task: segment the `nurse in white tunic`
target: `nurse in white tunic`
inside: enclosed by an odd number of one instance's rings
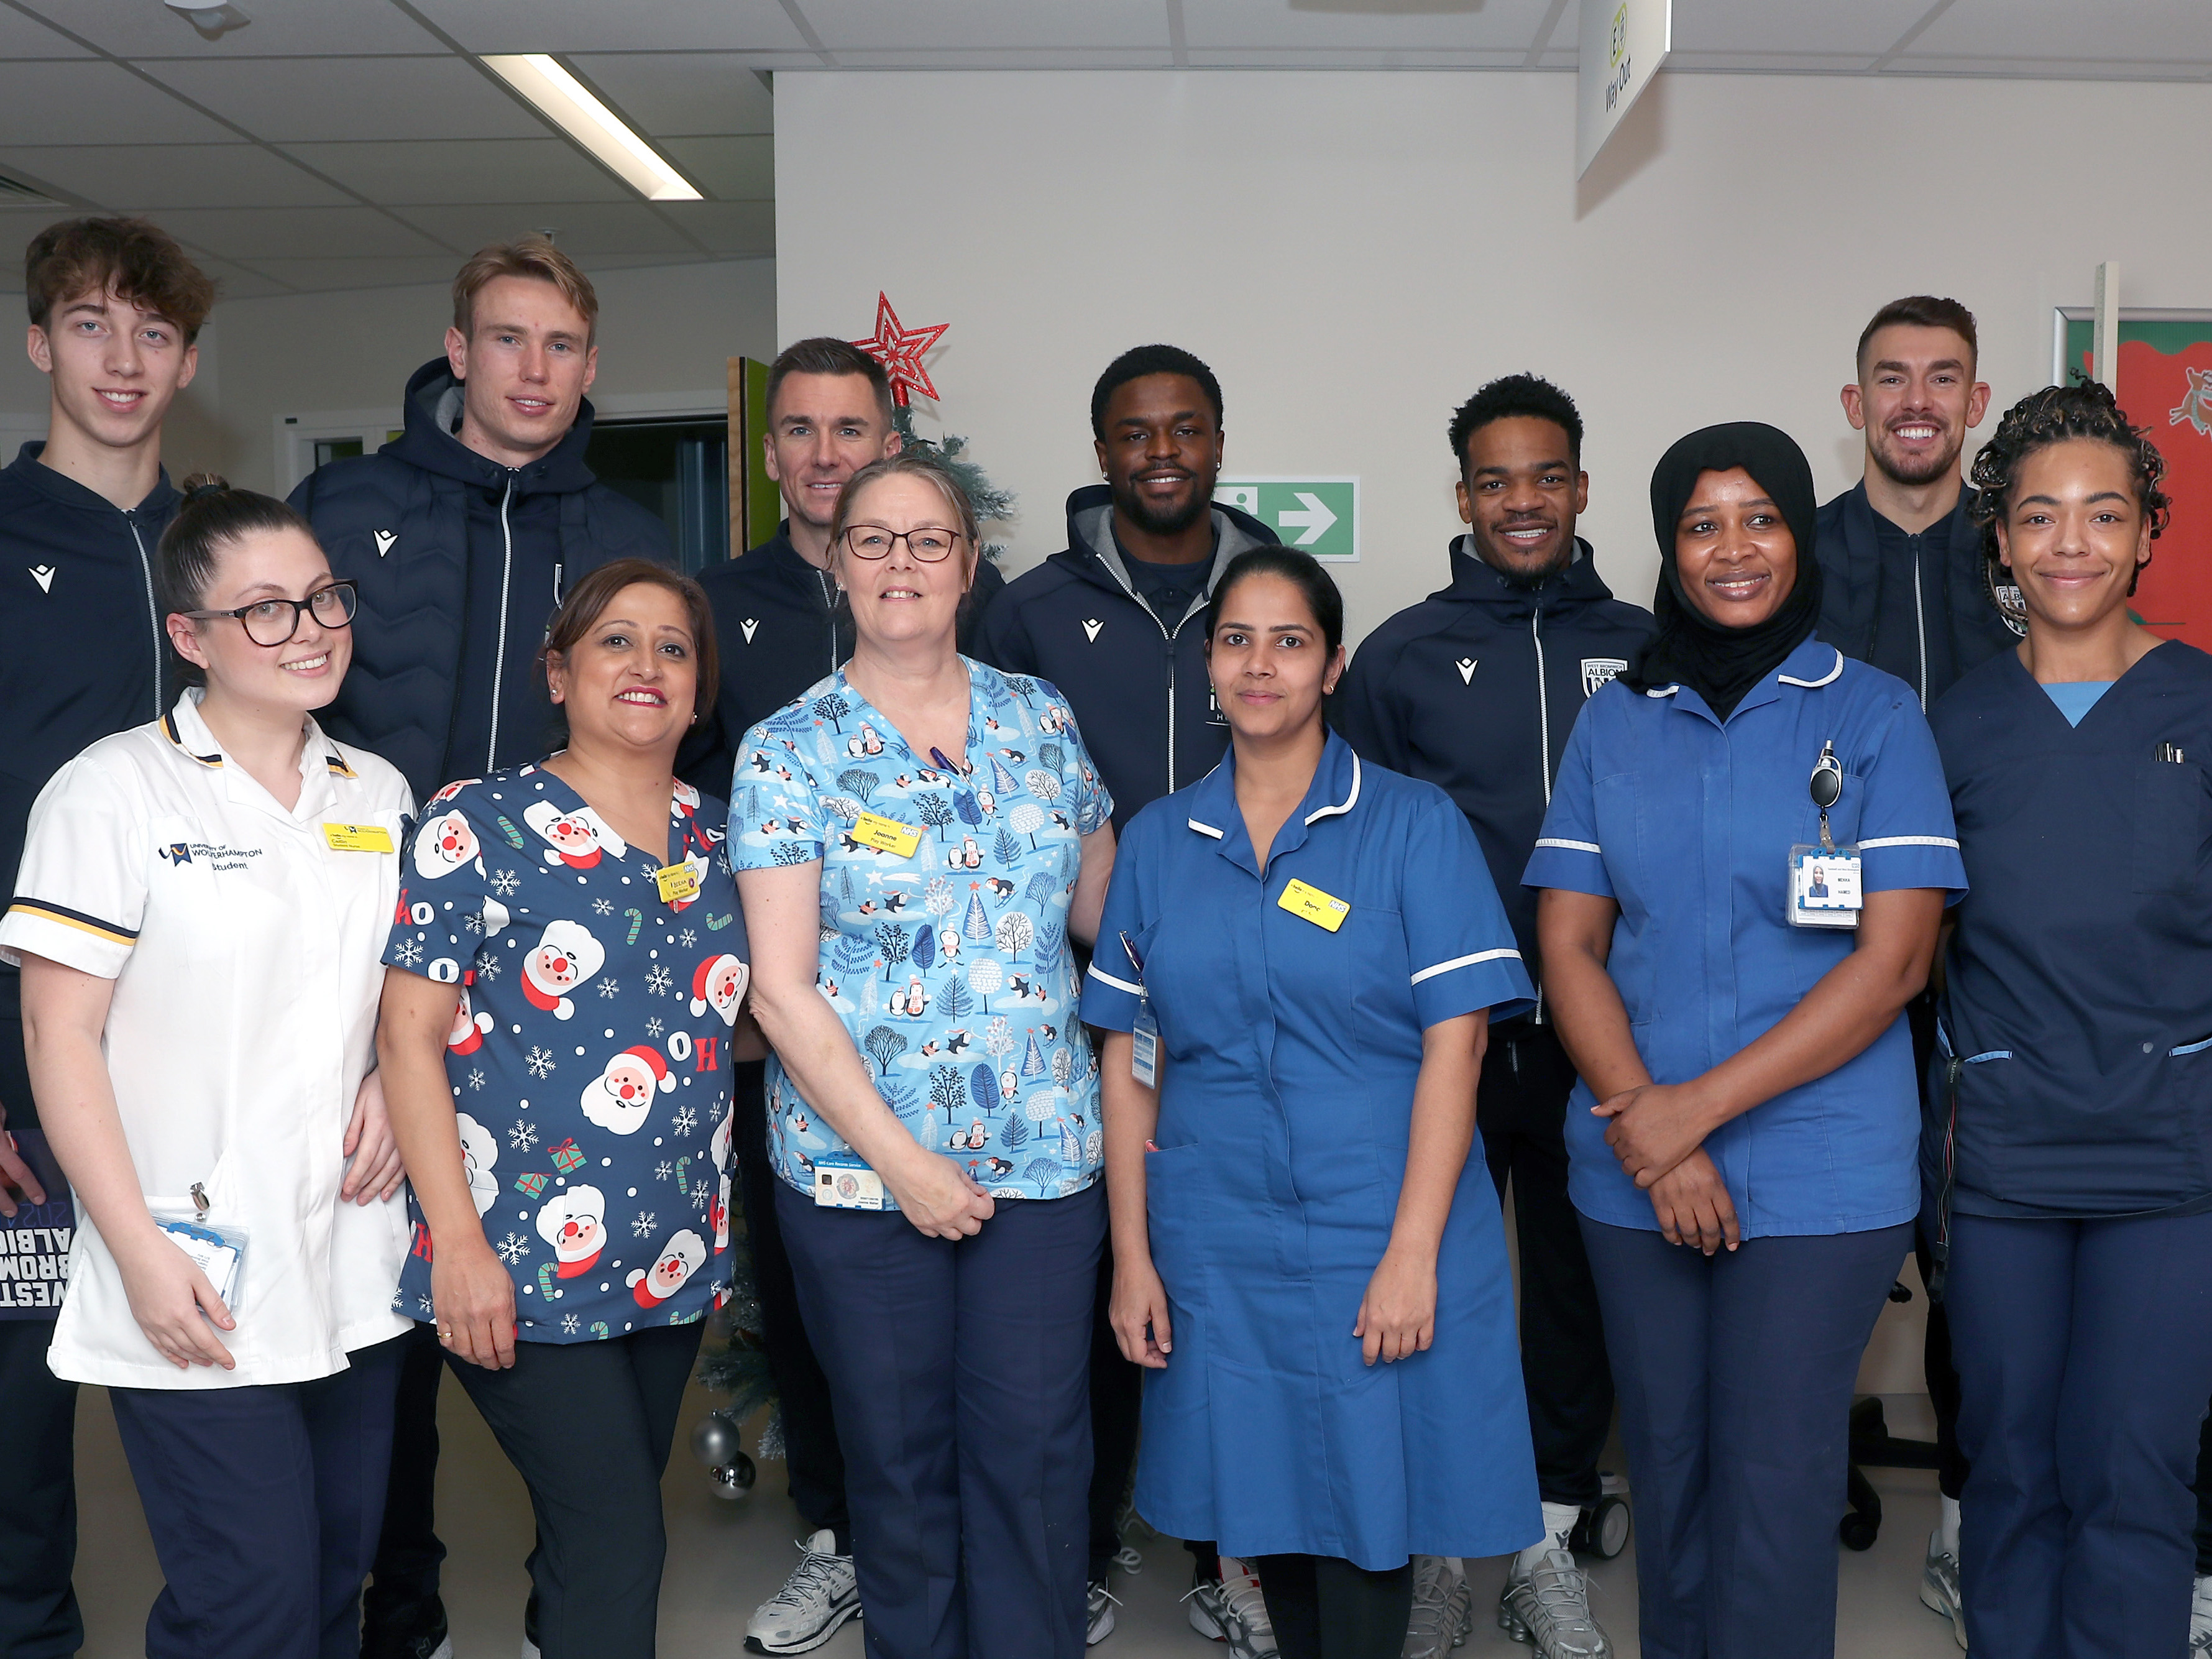
[[[389,1309],[406,1242],[398,1163],[370,1063],[384,945],[397,897],[399,827],[410,795],[395,768],[324,737],[309,713],[333,697],[349,661],[350,584],[337,582],[306,525],[276,500],[219,486],[193,487],[157,554],[157,584],[179,676],[196,680],[161,720],[99,741],[55,775],[33,806],[15,899],[0,926],[0,948],[21,959],[27,1052],[42,1121],[77,1199],[69,1293],[48,1358],[58,1376],[106,1385],[167,1583],[147,1622],[149,1658],[332,1659],[358,1651],[356,1599],[379,1534],[403,1319]]]

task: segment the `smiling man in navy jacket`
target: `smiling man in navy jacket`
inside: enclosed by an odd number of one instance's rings
[[[1213,704],[1205,653],[1203,612],[1216,575],[1241,550],[1279,539],[1258,520],[1212,501],[1223,456],[1222,391],[1213,372],[1188,350],[1158,343],[1125,351],[1098,378],[1091,403],[1095,456],[1106,482],[1074,490],[1066,503],[1069,546],[1007,585],[984,614],[975,653],[1006,672],[1043,678],[1064,693],[1114,803],[1117,834],[1145,804],[1203,777],[1225,752],[1229,729]],[[1102,1258],[1091,1365],[1094,1459],[1091,1511],[1091,1640],[1112,1628],[1112,1602],[1104,1597],[1109,1567],[1119,1547],[1113,1522],[1136,1449],[1142,1370],[1122,1358],[1107,1319],[1112,1268],[1110,1249]],[[1224,1630],[1219,1569],[1210,1544],[1200,1543],[1190,1622],[1210,1637]]]
[[[155,550],[179,502],[161,462],[163,419],[197,368],[196,337],[212,305],[213,286],[168,235],[143,220],[99,218],[62,222],[33,238],[25,261],[29,357],[51,383],[48,439],[27,444],[0,476],[0,878],[12,894],[31,805],[53,773],[98,738],[156,720],[179,690],[164,672],[168,653],[151,580]],[[25,1066],[17,968],[0,963],[0,1210],[9,1229],[11,1283],[0,1286],[0,1469],[6,1470],[7,1499],[0,1504],[0,1652],[14,1659],[58,1659],[81,1646],[83,1629],[71,1583],[76,1533],[72,1440],[76,1386],[57,1380],[46,1365],[73,1222],[70,1189],[45,1146]]]
[[[1573,529],[1589,494],[1579,461],[1583,425],[1571,398],[1544,380],[1522,374],[1489,382],[1455,413],[1448,435],[1459,469],[1459,512],[1470,530],[1450,544],[1451,585],[1386,621],[1364,641],[1339,690],[1335,715],[1344,736],[1366,758],[1445,788],[1474,828],[1532,977],[1542,984],[1535,948],[1535,894],[1518,879],[1534,848],[1560,757],[1583,702],[1631,661],[1655,626],[1650,613],[1613,598]],[[1576,1076],[1540,1002],[1533,1013],[1492,1025],[1479,1086],[1481,1140],[1501,1197],[1511,1182],[1520,1251],[1523,1366],[1547,1536],[1516,1559],[1504,1589],[1505,1610],[1547,1659],[1604,1652],[1567,1545],[1580,1511],[1600,1497],[1599,1457],[1609,1431],[1613,1394],[1595,1294],[1568,1189],[1563,1121]]]

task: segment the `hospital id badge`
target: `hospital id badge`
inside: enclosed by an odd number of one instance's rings
[[[325,822],[321,826],[328,848],[334,852],[363,852],[389,854],[397,851],[390,831],[380,824],[346,824]]]
[[[201,1270],[224,1305],[236,1315],[247,1237],[243,1230],[233,1226],[213,1224],[195,1216],[155,1212],[153,1216],[158,1228]]]
[[[1856,846],[1827,847],[1798,844],[1790,848],[1788,921],[1796,927],[1856,929],[1863,907],[1863,860]]]
[[[856,821],[852,833],[854,839],[873,849],[903,858],[913,856],[917,848],[921,832],[918,827],[908,826],[889,817],[869,811],[863,811]]]
[[[1131,1063],[1132,1074],[1136,1082],[1147,1088],[1158,1089],[1158,1027],[1147,1006],[1141,1006],[1133,1024]]]
[[[661,901],[672,906],[680,905],[696,898],[700,890],[704,859],[684,860],[654,870],[653,877]]]
[[[895,1207],[885,1198],[881,1177],[855,1157],[832,1154],[816,1159],[814,1198],[817,1206],[877,1211]]]
[[[1279,907],[1333,933],[1340,928],[1351,907],[1346,901],[1334,897],[1302,880],[1295,878],[1289,882],[1277,902]]]

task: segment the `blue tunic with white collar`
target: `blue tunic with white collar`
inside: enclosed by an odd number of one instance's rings
[[[1641,693],[1615,681],[1585,703],[1569,743],[1524,884],[1611,897],[1620,906],[1607,964],[1654,1081],[1675,1085],[1699,1076],[1765,1035],[1855,945],[1855,933],[1788,924],[1788,863],[1793,844],[1819,845],[1820,820],[1808,785],[1826,744],[1844,772],[1842,794],[1828,814],[1833,842],[1861,848],[1863,891],[1966,888],[1942,763],[1914,692],[1902,681],[1808,637],[1722,722],[1693,689],[1668,685]],[[1903,1018],[1834,1072],[1779,1095],[1717,1129],[1704,1144],[1726,1183],[1745,1237],[1842,1234],[1899,1224],[1917,1213],[1917,1092],[1910,1034]],[[1571,1196],[1580,1213],[1610,1225],[1657,1230],[1650,1200],[1622,1170],[1605,1139],[1589,1085],[1578,1082],[1566,1114]]]
[[[1389,1243],[1403,1176],[1425,1028],[1481,1009],[1502,1018],[1526,1008],[1533,994],[1490,874],[1466,818],[1436,787],[1369,765],[1332,734],[1305,799],[1281,828],[1262,874],[1236,801],[1233,754],[1198,784],[1152,804],[1133,818],[1120,848],[1081,1012],[1087,1024],[1129,1031],[1146,1004],[1160,1027],[1159,1119],[1146,1164],[1152,1253],[1170,1301],[1173,1348],[1165,1370],[1148,1371],[1136,1507],[1164,1533],[1215,1540],[1233,1556],[1304,1552],[1391,1569],[1414,1553],[1486,1556],[1524,1547],[1541,1530],[1502,1224],[1478,1142],[1464,1167],[1439,1253],[1436,1336],[1431,1350],[1368,1368],[1352,1327],[1369,1281]],[[1279,904],[1294,879],[1350,906],[1332,932]]]

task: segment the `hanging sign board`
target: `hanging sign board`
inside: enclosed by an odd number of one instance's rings
[[[1624,116],[1653,80],[1671,48],[1671,0],[1579,0],[1577,112],[1577,178],[1586,173]]]

